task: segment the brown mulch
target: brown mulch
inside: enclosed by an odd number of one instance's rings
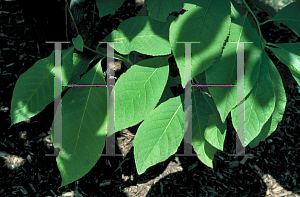
[[[179,156],[173,155],[167,160],[151,167],[143,175],[138,175],[135,166],[133,151],[134,136],[139,125],[117,132],[115,138],[116,155],[122,153],[126,156],[101,157],[91,171],[79,180],[59,189],[61,178],[56,163],[55,157],[44,156],[53,153],[53,148],[50,136],[50,129],[53,119],[54,102],[38,115],[15,125],[8,129],[10,125],[9,109],[14,86],[20,75],[24,72],[45,54],[39,52],[37,48],[36,33],[31,25],[24,17],[24,13],[30,13],[40,8],[30,8],[32,1],[23,2],[11,1],[1,1],[0,6],[0,33],[1,41],[0,56],[1,76],[0,85],[1,89],[0,110],[1,125],[0,140],[0,155],[1,159],[0,172],[0,196],[7,196],[148,196],[218,196],[257,197],[300,196],[300,180],[299,176],[300,150],[300,87],[292,84],[286,88],[287,98],[287,104],[284,116],[277,129],[266,141],[262,142],[255,148],[246,147],[246,154],[253,154],[254,157],[241,156],[237,157],[227,155],[235,153],[236,145],[236,135],[229,120],[228,129],[223,152],[219,150],[214,157],[214,171],[205,165],[195,156]],[[189,145],[182,142],[176,154],[182,154],[185,146]],[[284,36],[282,42],[288,42],[293,36]],[[46,12],[46,8],[41,8],[40,13]],[[48,28],[50,38],[54,35]]]

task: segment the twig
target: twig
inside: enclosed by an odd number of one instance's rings
[[[66,6],[67,4],[67,8],[68,10],[74,25],[77,33],[79,36],[79,31],[78,30],[75,22],[72,14],[68,4],[67,0],[65,0]]]
[[[65,8],[65,19],[66,31],[66,35],[67,41],[69,41],[68,36],[68,28],[67,27],[68,25],[67,20],[68,22],[67,17],[67,10],[68,6],[66,1]],[[68,49],[69,47],[69,42],[68,44]]]

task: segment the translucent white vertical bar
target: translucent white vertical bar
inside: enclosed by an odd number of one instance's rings
[[[48,43],[54,43],[55,45],[55,65],[54,69],[55,77],[55,87],[54,94],[55,92],[54,98],[55,96],[54,107],[54,112],[55,116],[54,121],[54,146],[58,148],[54,148],[54,154],[45,154],[45,156],[59,156],[57,155],[66,156],[71,156],[71,154],[61,154],[60,151],[61,151],[59,147],[63,148],[62,147],[62,104],[61,95],[62,79],[61,66],[62,58],[61,60],[62,55],[61,53],[62,47],[62,43],[70,43],[68,42],[45,42]]]
[[[192,68],[191,63],[191,59],[192,55],[191,50],[191,44],[194,43],[201,43],[199,42],[175,42],[178,43],[184,43],[185,45],[185,57],[184,78],[185,89],[184,110],[184,140],[188,143],[192,144],[192,109],[191,90]],[[193,156],[198,154],[192,154],[192,146],[185,146],[184,149],[184,154],[176,154],[176,156]]]

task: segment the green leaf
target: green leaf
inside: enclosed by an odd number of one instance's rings
[[[214,157],[214,155],[217,151],[218,150],[214,147],[205,139],[204,134],[208,121],[210,113],[207,108],[207,104],[205,104],[205,99],[210,99],[208,95],[200,93],[196,88],[191,88],[193,89],[192,96],[192,112],[193,110],[192,119],[192,144],[196,153],[198,154],[198,158],[206,165],[212,168],[213,166],[212,161]]]
[[[158,102],[161,97],[167,82],[169,72],[168,63],[168,57],[157,57],[155,58],[149,59],[139,62],[138,65],[133,65],[127,72],[120,76],[115,86],[115,130],[116,132],[121,130],[135,125],[145,119],[148,115],[154,108]]]
[[[147,1],[147,8],[149,11],[149,15],[154,19],[163,22],[165,22],[170,13],[174,12],[172,11],[180,12],[182,8],[183,2],[183,0],[163,0],[165,1],[157,0],[153,0],[151,1]]]
[[[59,147],[61,150],[60,154],[71,154],[71,156],[63,156],[59,155],[56,159],[58,167],[60,171],[62,179],[63,179],[60,187],[64,186],[80,178],[90,171],[100,157],[97,155],[102,153],[105,144],[106,136],[107,99],[107,88],[101,87],[73,87],[65,94],[62,100],[62,145],[54,141],[54,136],[55,132],[53,123],[52,127],[51,138],[55,148]],[[82,84],[104,84],[105,82],[102,72],[101,65],[99,62],[97,65],[81,78],[81,80],[77,83]],[[61,110],[56,110],[56,114],[61,112]]]
[[[82,37],[79,35],[75,38],[72,38],[72,41],[74,45],[75,49],[79,50],[79,51],[83,52],[83,45],[84,45]]]
[[[300,7],[300,1],[296,1],[296,2],[291,3],[282,9],[278,11],[274,18],[271,19],[271,20],[283,23],[289,27],[297,36],[300,36],[300,11],[299,13]]]
[[[196,44],[192,44],[192,77],[196,76],[201,73],[209,67],[210,67],[215,60],[222,52],[223,43],[228,35],[230,26],[230,2],[221,0],[212,1],[206,0],[202,0],[197,6],[192,4],[185,3],[184,8],[189,11],[180,16],[170,25],[170,44],[178,67],[180,72],[182,87],[185,87],[186,84],[184,76],[185,60],[184,62],[185,44],[175,42],[201,42]]]
[[[300,86],[300,43],[286,43],[284,44],[273,44],[278,47],[278,49],[276,48],[268,47],[275,55],[279,60],[287,66],[288,66],[293,76]]]
[[[132,51],[136,51],[140,53],[155,56],[159,56],[166,55],[171,53],[171,49],[169,41],[169,31],[169,27],[172,20],[170,19],[166,22],[161,22],[154,20],[149,16],[140,16],[131,18],[124,21],[119,25],[118,30],[115,30],[104,39],[103,42],[109,41],[110,42],[123,42],[114,45],[114,49],[118,52],[125,55],[129,54]]]
[[[245,105],[245,130],[240,131],[238,130],[237,132],[243,146],[246,147],[254,138],[258,136],[266,122],[268,121],[274,111],[275,107],[275,102],[276,100],[274,91],[269,72],[269,68],[268,63],[269,60],[267,54],[264,52],[262,56],[262,60],[261,65],[259,71],[259,77],[254,87],[249,94],[249,98],[246,98]],[[244,114],[237,114],[237,107],[231,111],[232,123],[236,131],[237,129],[237,115],[244,118]],[[242,101],[241,105],[245,104]]]
[[[34,116],[41,112],[47,105],[54,101],[54,69],[54,50],[49,57],[42,59],[38,61],[30,68],[26,72],[21,75],[16,84],[13,93],[11,104],[11,108],[10,112],[11,118],[11,123],[10,127],[15,124],[25,120]],[[71,76],[73,68],[72,61],[72,57],[74,48],[73,47],[67,50],[62,50],[62,83],[67,84]],[[65,86],[61,89],[64,90]]]
[[[180,96],[172,98],[158,106],[156,109],[154,109],[140,126],[136,134],[134,141],[134,155],[137,171],[139,175],[145,172],[147,168],[159,162],[165,161],[167,159],[172,155],[175,154],[183,138],[184,134],[184,113]]]
[[[271,79],[276,99],[274,111],[273,111],[272,115],[268,121],[263,127],[261,131],[257,137],[253,139],[253,141],[248,145],[252,148],[258,145],[260,141],[263,141],[275,131],[279,122],[281,121],[285,110],[286,102],[286,95],[280,75],[277,69],[269,57],[268,58],[268,63],[270,74]]]
[[[99,11],[99,16],[100,18],[109,14],[115,11],[116,10],[121,7],[121,6],[124,2],[124,0],[96,0],[96,4]]]
[[[271,59],[268,58],[268,62],[270,74],[271,79],[275,95],[276,99],[274,111],[273,110],[271,124],[270,129],[267,136],[270,136],[276,129],[279,122],[281,122],[282,118],[284,114],[285,109],[287,100],[286,97],[285,89],[283,87],[283,83],[282,83],[280,75],[277,69],[271,60]]]
[[[206,108],[209,112],[208,121],[205,131],[204,135],[206,140],[213,146],[218,149],[222,151],[223,151],[223,147],[226,134],[226,120],[223,124],[220,118],[219,112],[218,112],[215,104],[213,100],[209,97],[204,97]]]
[[[255,30],[251,26],[246,16],[244,16],[232,21],[230,35],[227,42],[254,42],[252,43],[244,43],[245,59],[245,98],[253,88],[259,76],[259,68],[261,63],[261,59],[262,49],[260,39]],[[236,84],[237,76],[237,61],[238,43],[227,43],[222,53],[222,57],[217,60],[211,67],[206,70],[206,80],[207,84]],[[221,119],[222,121],[226,121],[225,120],[231,110],[236,106],[237,102],[237,92],[236,87],[208,87],[209,91],[211,94],[220,113]]]

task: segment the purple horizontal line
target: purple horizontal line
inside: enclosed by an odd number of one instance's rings
[[[234,87],[238,85],[236,85],[192,85],[192,87]]]
[[[61,86],[70,87],[107,87],[107,85],[63,85]]]

